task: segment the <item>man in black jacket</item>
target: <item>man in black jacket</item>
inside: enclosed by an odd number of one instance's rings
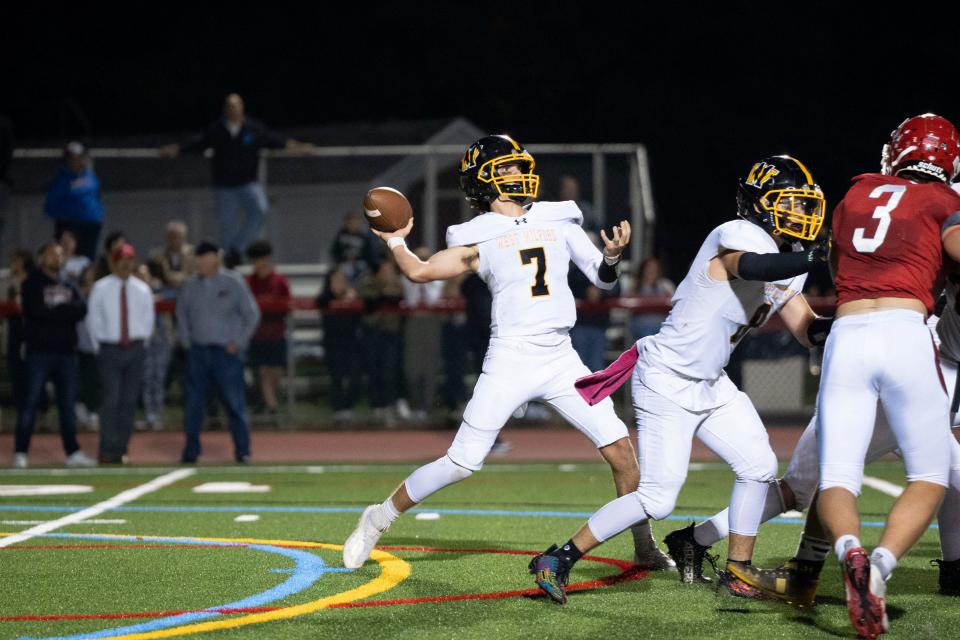
[[[27,454],[34,426],[37,410],[46,381],[51,378],[55,388],[60,424],[60,430],[66,457],[66,465],[72,467],[88,467],[97,464],[80,450],[76,437],[75,403],[77,380],[77,366],[76,351],[77,337],[76,324],[86,316],[86,304],[75,286],[62,278],[60,274],[63,258],[62,249],[58,243],[52,241],[43,245],[38,253],[39,265],[25,280],[21,289],[22,312],[24,321],[24,339],[26,351],[26,390],[22,408],[17,417],[13,466],[24,469],[28,463]]]
[[[160,153],[166,157],[174,157],[183,152],[202,152],[208,148],[213,150],[212,181],[215,188],[221,243],[226,253],[226,265],[231,268],[240,262],[241,256],[248,245],[258,238],[268,211],[267,199],[262,186],[258,181],[258,164],[261,149],[306,150],[314,145],[286,138],[268,129],[259,121],[246,117],[243,98],[232,92],[225,99],[222,118],[211,124],[201,133],[182,143],[161,146]],[[245,212],[247,218],[241,223],[240,210]]]

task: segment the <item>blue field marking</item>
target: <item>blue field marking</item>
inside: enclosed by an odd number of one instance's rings
[[[138,505],[140,506],[120,506],[110,512],[158,512],[225,513],[241,512],[329,514],[336,513],[362,513],[365,507],[313,507],[236,505],[196,506]],[[582,519],[591,517],[593,512],[485,509],[465,509],[423,508],[410,510],[411,513],[437,513],[443,515],[528,517],[546,517]],[[85,506],[5,505],[0,505],[0,511],[51,512],[72,512],[87,508]],[[672,521],[701,521],[710,519],[713,515],[671,515],[663,520]],[[804,518],[788,518],[776,517],[766,522],[777,524],[803,524]],[[882,521],[862,521],[860,526],[871,527],[884,527],[886,523]],[[929,528],[937,529],[938,525],[934,522]]]
[[[207,609],[238,609],[263,606],[299,593],[310,587],[326,573],[345,571],[341,569],[329,568],[319,556],[301,550],[261,544],[249,544],[238,542],[219,542],[187,538],[142,536],[106,536],[90,534],[51,533],[42,537],[85,539],[112,541],[122,540],[138,542],[152,542],[210,546],[239,547],[277,554],[293,560],[296,566],[291,569],[280,569],[284,573],[289,572],[290,576],[279,584],[265,591],[231,603],[212,606]],[[186,624],[224,615],[213,611],[203,611],[156,619],[149,622],[66,636],[36,638],[22,637],[17,640],[91,640],[135,633],[154,631]]]

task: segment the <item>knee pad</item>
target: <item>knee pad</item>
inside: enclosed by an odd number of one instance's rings
[[[828,466],[821,466],[821,477],[819,485],[820,492],[832,488],[841,488],[851,492],[854,496],[859,497],[861,491],[863,472],[863,465],[830,465]]]
[[[736,475],[737,480],[743,480],[760,482],[765,483],[772,483],[776,481],[778,468],[778,462],[776,456],[773,451],[769,449],[760,456],[751,460],[749,464],[742,467],[738,467],[733,469]]]
[[[474,427],[466,422],[462,422],[453,442],[447,452],[447,457],[460,467],[472,471],[478,471],[482,469],[485,459],[489,453],[500,430],[485,430]]]
[[[648,517],[653,520],[661,520],[669,516],[673,511],[676,505],[676,501],[683,484],[682,480],[678,482],[662,482],[656,485],[646,485],[641,478],[641,482],[636,493]]]
[[[441,488],[468,478],[474,472],[455,463],[446,455],[437,460],[421,467],[416,470],[406,479],[405,484],[409,497],[416,503],[421,502]]]

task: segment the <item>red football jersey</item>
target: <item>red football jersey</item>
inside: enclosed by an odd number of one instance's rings
[[[943,183],[914,183],[902,178],[877,174],[865,174],[855,178],[853,185],[835,209],[832,225],[834,250],[838,257],[836,284],[839,305],[853,300],[883,297],[917,298],[932,312],[942,261],[941,227],[947,217],[960,209],[960,196]]]

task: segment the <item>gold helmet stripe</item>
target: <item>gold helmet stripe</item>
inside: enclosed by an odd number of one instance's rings
[[[804,174],[808,185],[812,186],[815,184],[813,180],[812,176],[808,170],[802,162],[795,158],[790,158],[794,161]]]

